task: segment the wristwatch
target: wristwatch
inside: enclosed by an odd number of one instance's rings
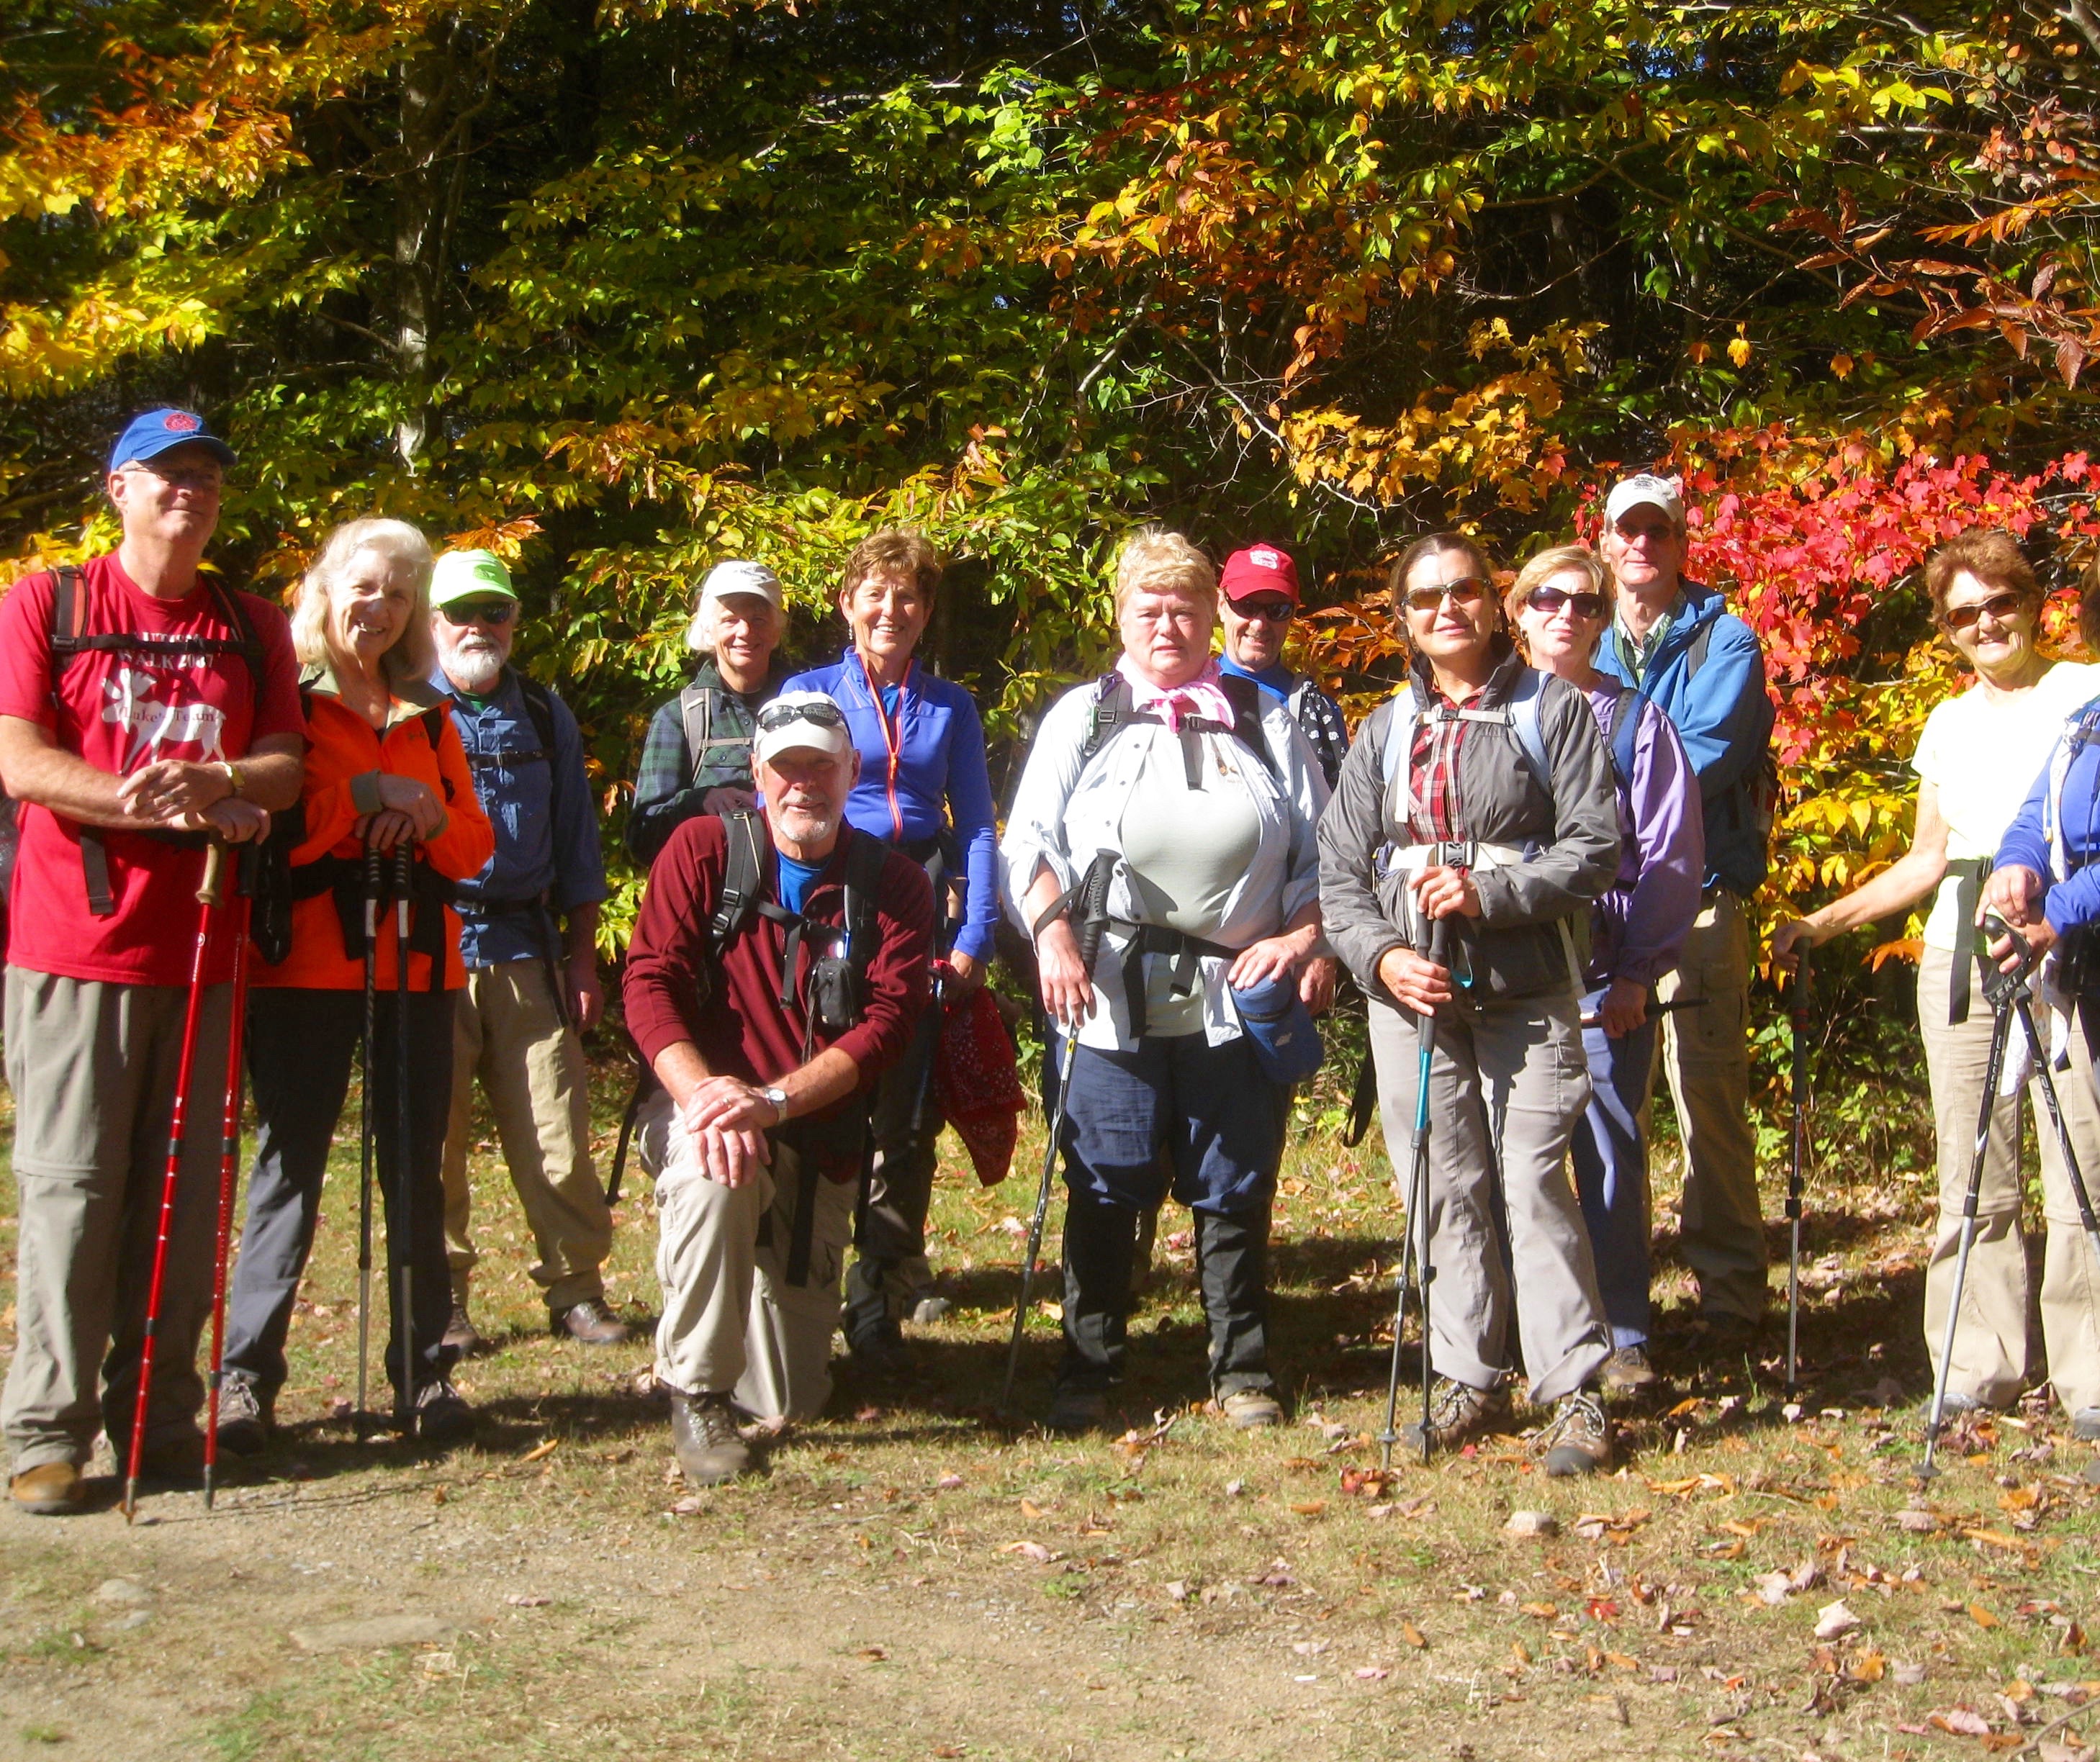
[[[758,1095],[773,1106],[776,1113],[776,1125],[784,1121],[789,1097],[784,1090],[777,1086],[764,1086],[757,1089]]]

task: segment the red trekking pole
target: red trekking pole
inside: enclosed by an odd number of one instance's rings
[[[215,840],[206,846],[203,880],[197,894],[201,909],[170,1126],[169,1146],[141,1347],[138,1387],[122,1509],[128,1523],[135,1518],[170,1230],[185,1142],[188,1104],[201,1018],[205,975],[212,936],[214,911],[218,903],[224,847]]]
[[[240,1151],[242,1093],[241,1070],[247,971],[248,927],[253,902],[237,881],[230,914],[234,940],[224,1103],[222,1121],[207,1419],[203,1467],[203,1502],[207,1511],[213,1506],[223,1366],[223,1339],[231,1221]]]

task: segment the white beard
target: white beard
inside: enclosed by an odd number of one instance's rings
[[[487,642],[476,639],[458,645],[446,663],[445,671],[455,685],[473,696],[485,695],[500,677],[505,664],[502,655]]]

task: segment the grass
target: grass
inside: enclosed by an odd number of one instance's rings
[[[1912,1481],[1926,1381],[1918,1326],[1931,1188],[1922,1177],[1831,1166],[1811,1188],[1803,1389],[1790,1404],[1777,1377],[1779,1332],[1732,1363],[1689,1367],[1656,1400],[1618,1411],[1622,1468],[1590,1483],[1546,1482],[1517,1437],[1424,1467],[1379,1462],[1396,1226],[1383,1158],[1316,1135],[1294,1146],[1277,1203],[1273,1344],[1293,1419],[1276,1434],[1238,1435],[1202,1412],[1204,1337],[1183,1215],[1165,1218],[1162,1276],[1139,1305],[1116,1435],[1062,1443],[993,1414],[1039,1137],[998,1190],[944,1170],[932,1249],[955,1314],[919,1336],[923,1375],[892,1387],[841,1380],[828,1416],[779,1443],[765,1479],[693,1496],[671,1483],[662,1407],[635,1389],[648,1345],[593,1353],[548,1339],[517,1206],[492,1155],[477,1155],[478,1320],[502,1346],[462,1372],[483,1417],[475,1447],[433,1458],[395,1443],[358,1443],[332,1410],[354,1384],[353,1157],[339,1158],[291,1343],[286,1438],[208,1522],[188,1494],[154,1499],[155,1526],[129,1531],[110,1512],[64,1524],[0,1523],[0,1667],[1,1729],[64,1730],[81,1755],[121,1730],[126,1756],[447,1756],[1057,1757],[1593,1754],[1923,1758],[2011,1751],[2100,1679],[2084,1636],[2100,1625],[2088,1455],[2037,1407],[1964,1434],[1929,1489]],[[286,1640],[315,1623],[406,1610],[440,1614],[452,1627],[427,1646],[311,1656]],[[611,1269],[613,1296],[636,1320],[654,1307],[648,1200],[631,1187]],[[1657,1285],[1665,1361],[1681,1346],[1688,1278],[1670,1254],[1665,1217]],[[1019,1400],[1039,1412],[1056,1348],[1048,1304],[1033,1323]],[[92,1592],[113,1575],[152,1588],[153,1620],[125,1630]],[[1519,1539],[1505,1528],[1515,1510],[1549,1513],[1555,1534]]]

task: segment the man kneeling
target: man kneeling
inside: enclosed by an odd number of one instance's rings
[[[677,828],[654,864],[631,945],[624,988],[628,1028],[677,1110],[656,1187],[663,1306],[655,1374],[672,1394],[673,1446],[689,1481],[713,1485],[751,1468],[733,1410],[765,1421],[807,1417],[821,1408],[831,1392],[827,1364],[867,1132],[867,1092],[875,1076],[902,1054],[926,1002],[930,892],[921,869],[844,822],[842,810],[859,768],[840,708],[822,694],[784,693],[759,711],[752,764],[764,813],[694,818]]]

